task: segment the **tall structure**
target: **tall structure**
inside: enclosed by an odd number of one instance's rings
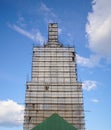
[[[58,38],[58,25],[55,23],[50,23],[48,27],[48,40],[47,44],[42,47],[37,47],[36,45],[33,49],[32,70],[32,77],[31,81],[26,83],[26,92],[25,105],[24,126],[24,130],[30,130],[45,119],[55,113],[59,114],[62,117],[70,123],[80,130],[84,130],[85,129],[84,122],[84,116],[82,90],[82,83],[77,81],[76,61],[74,48],[70,47],[64,47],[59,43]]]

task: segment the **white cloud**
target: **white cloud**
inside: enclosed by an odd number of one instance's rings
[[[19,126],[23,124],[24,114],[24,106],[22,105],[17,104],[17,103],[12,100],[2,100],[4,101],[0,100],[0,126],[10,127]]]
[[[41,11],[43,11],[45,15],[51,15],[51,16],[55,17],[57,16],[53,13],[52,9],[48,8],[46,4],[42,2],[40,7]]]
[[[77,60],[77,64],[78,64],[85,67],[93,67],[97,65],[98,65],[100,58],[101,57],[97,55],[93,55],[88,58],[83,57],[78,55],[76,55]]]
[[[12,24],[8,24],[9,27],[14,30],[27,37],[33,40],[34,40],[34,36],[30,33],[27,31],[26,31],[18,26],[14,24],[10,25]]]
[[[40,10],[43,15],[44,15],[44,19],[46,23],[50,23],[55,22],[58,20],[56,15],[54,13],[51,7],[50,9],[46,4],[42,2],[40,6]]]
[[[19,15],[17,22],[16,22],[20,27],[24,28],[28,25],[25,23],[25,18],[23,16]]]
[[[89,91],[95,89],[97,86],[97,81],[87,80],[82,83],[83,89]]]
[[[97,99],[91,99],[92,102],[97,103],[100,101]]]
[[[103,57],[107,59],[111,59],[111,6],[110,8],[111,4],[111,0],[96,0],[94,1],[93,1],[92,5],[92,9],[93,9],[91,13],[89,13],[88,18],[88,22],[86,26],[86,32],[88,37],[89,43],[89,48],[94,52],[97,54],[101,55],[101,57]]]
[[[25,30],[14,24],[10,25],[12,24],[8,24],[9,27],[14,30],[27,37],[35,42],[37,42],[41,44],[42,45],[44,43],[45,39],[40,32],[41,31],[36,32],[32,31],[34,32],[29,32]]]
[[[59,28],[58,29],[59,36],[61,34],[62,30],[63,29]]]
[[[37,32],[34,37],[35,41],[36,41],[42,44],[46,41],[45,39],[40,32]]]

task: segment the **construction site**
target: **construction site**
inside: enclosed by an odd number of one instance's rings
[[[48,26],[48,39],[47,43],[40,47],[36,46],[33,47],[32,64],[32,69],[31,80],[26,83],[25,107],[24,120],[24,130],[30,130],[52,115],[52,114],[56,113],[59,115],[65,120],[79,130],[85,130],[84,113],[83,97],[82,88],[82,83],[78,81],[77,74],[76,56],[75,51],[73,47],[65,47],[59,42],[58,33],[58,24],[56,23],[50,23]]]

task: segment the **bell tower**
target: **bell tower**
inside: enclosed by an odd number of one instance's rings
[[[37,125],[47,118],[55,113],[56,113],[66,120],[75,127],[79,130],[85,130],[84,119],[84,115],[82,91],[82,83],[77,80],[76,62],[76,58],[75,51],[73,47],[65,47],[60,44],[58,38],[58,27],[57,23],[50,23],[48,26],[48,41],[46,45],[40,47],[34,46],[33,50],[32,63],[32,77],[31,81],[26,83],[26,90],[25,105],[24,126],[24,130],[30,130]]]

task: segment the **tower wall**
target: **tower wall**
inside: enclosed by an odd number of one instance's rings
[[[48,42],[46,47],[34,47],[33,50],[32,71],[32,77],[31,82],[27,82],[26,87],[25,111],[24,126],[24,130],[30,130],[35,126],[54,113],[57,113],[65,119],[70,123],[74,125],[79,130],[84,130],[84,116],[82,96],[82,85],[81,83],[77,81],[77,75],[75,57],[75,53],[74,48],[67,48],[58,46],[59,44],[60,43],[55,43],[52,47],[52,41],[49,40],[49,44]],[[51,30],[51,28],[48,29]]]

